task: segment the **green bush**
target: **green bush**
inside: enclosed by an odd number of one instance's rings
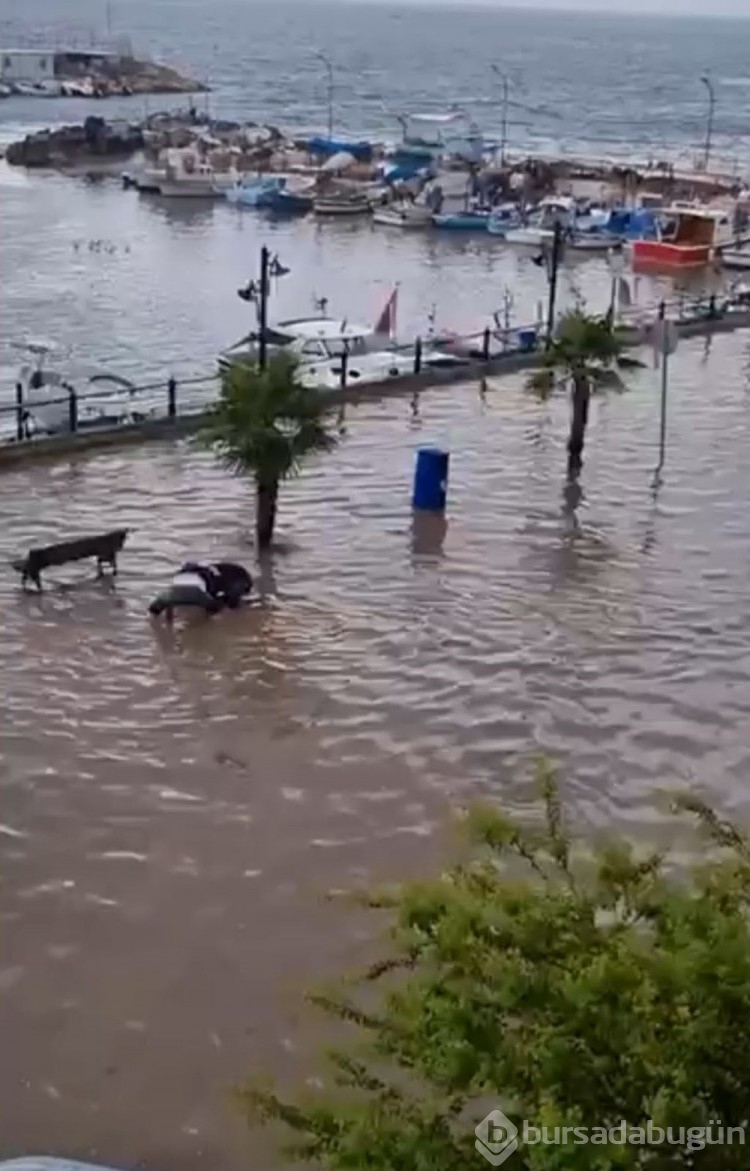
[[[331,1090],[292,1101],[252,1084],[239,1095],[251,1123],[279,1119],[291,1129],[290,1153],[328,1168],[387,1171],[479,1171],[489,1165],[476,1147],[474,1127],[495,1106],[519,1127],[519,1152],[507,1155],[511,1170],[691,1167],[745,1168],[744,1135],[728,1128],[744,1127],[750,1108],[750,940],[748,929],[750,853],[745,837],[697,801],[681,800],[678,809],[692,813],[710,846],[705,864],[680,871],[659,854],[638,858],[626,842],[614,842],[593,853],[574,852],[564,826],[555,778],[548,766],[539,766],[544,814],[536,828],[524,830],[492,808],[476,808],[467,818],[472,850],[466,861],[442,876],[369,901],[392,909],[396,920],[388,956],[348,992],[313,997],[326,1011],[355,1025],[356,1041],[330,1054]],[[521,1119],[551,1139],[554,1127],[569,1128],[566,1142],[525,1141]],[[652,1137],[671,1127],[672,1142],[644,1143],[649,1124]],[[605,1133],[625,1121],[630,1142]],[[606,1128],[579,1142],[572,1128]]]

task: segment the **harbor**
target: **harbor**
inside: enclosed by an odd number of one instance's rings
[[[0,625],[3,927],[0,1002],[12,1059],[0,1071],[0,1158],[44,1153],[137,1171],[282,1171],[274,1135],[248,1130],[236,1107],[235,1087],[252,1075],[307,1093],[330,1088],[320,1055],[332,1034],[305,997],[380,956],[386,916],[363,912],[354,893],[446,871],[457,851],[454,817],[479,798],[524,819],[535,805],[534,761],[553,761],[575,834],[587,844],[621,831],[643,851],[684,847],[662,794],[696,794],[723,817],[748,825],[750,635],[746,618],[750,496],[745,468],[750,422],[750,103],[745,22],[610,14],[338,3],[163,0],[27,0],[4,17],[2,44],[43,55],[130,36],[133,59],[171,71],[200,92],[126,92],[121,74],[96,98],[89,59],[81,63],[82,94],[11,93],[0,102],[0,271]],[[285,354],[294,357],[305,403],[322,402],[331,438],[280,484],[275,538],[267,550],[256,547],[256,475],[234,474],[200,438],[227,379]],[[571,377],[545,394],[537,381],[571,312],[595,319],[604,345],[622,337],[624,364],[589,397],[583,467],[570,476]],[[189,562],[243,565],[254,582],[247,602],[214,615],[157,621],[149,608]],[[414,504],[423,452],[441,457],[439,510]],[[115,536],[118,559],[99,577],[92,561]],[[43,564],[43,589],[21,574]]]

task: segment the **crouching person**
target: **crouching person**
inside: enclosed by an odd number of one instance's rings
[[[226,562],[212,563],[188,563],[184,564],[174,577],[168,589],[162,592],[150,605],[149,612],[154,618],[164,614],[169,622],[173,621],[175,607],[200,608],[207,615],[215,614],[225,607],[236,608],[244,597],[252,591],[252,580],[246,570],[241,566]]]

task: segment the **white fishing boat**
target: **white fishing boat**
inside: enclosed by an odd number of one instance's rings
[[[576,211],[575,201],[568,197],[556,196],[546,198],[541,201],[536,211],[525,225],[506,231],[504,239],[509,243],[536,247],[553,240],[557,225],[564,231],[569,231],[574,227]]]
[[[432,225],[433,211],[424,204],[412,203],[395,203],[374,209],[373,222],[377,224],[405,229],[414,228],[424,228]]]
[[[194,198],[209,199],[223,196],[226,191],[236,186],[238,179],[236,171],[219,172],[192,148],[166,150],[165,156],[164,178],[160,180],[159,187],[160,194],[165,198]]]

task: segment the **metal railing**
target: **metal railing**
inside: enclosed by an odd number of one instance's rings
[[[63,383],[46,393],[44,386],[30,391],[26,397],[21,383],[16,384],[15,401],[0,404],[0,443],[27,441],[50,435],[71,434],[127,424],[139,424],[160,419],[167,420],[203,413],[216,401],[221,373],[177,380],[174,376],[137,385],[121,383],[110,387],[91,387],[81,391]],[[467,366],[473,361],[489,361],[533,351],[541,341],[540,327],[536,324],[525,327],[489,328],[469,334],[437,334],[392,347],[386,352],[393,354],[394,366],[390,373],[385,360],[381,381],[397,382],[425,372],[436,352],[451,352]],[[350,370],[358,358],[345,353],[339,359],[333,359],[331,368],[338,377],[338,386],[322,385],[321,391],[347,390],[350,386]],[[3,425],[9,418],[13,420],[13,429]],[[106,409],[113,404],[117,406],[116,413]],[[94,414],[90,409],[93,403],[98,409]],[[370,383],[357,380],[364,387]]]
[[[160,420],[166,421],[200,415],[216,403],[221,377],[219,369],[215,374],[179,379],[172,376],[138,385],[121,382],[111,387],[90,386],[82,392],[61,382],[58,395],[50,388],[50,397],[39,398],[44,386],[24,397],[23,386],[17,383],[15,402],[0,404],[0,444],[22,442],[48,436],[71,435]],[[414,377],[435,373],[435,383],[442,380],[439,373],[441,366],[470,376],[485,364],[493,363],[494,372],[501,372],[504,360],[510,368],[541,350],[546,340],[545,327],[539,321],[523,326],[497,323],[478,331],[459,335],[438,331],[382,352],[394,355],[392,368],[384,361],[380,378],[349,380],[359,357],[344,353],[330,368],[338,382],[321,386],[321,392],[334,395],[356,387],[364,392],[387,384],[413,390]],[[750,306],[745,299],[708,295],[700,297],[678,297],[665,301],[666,316],[680,324],[712,322],[739,308],[744,309],[743,324],[750,324]],[[633,344],[637,344],[639,327],[650,318],[656,320],[657,306],[632,306],[618,314],[618,322],[633,331]],[[455,361],[441,363],[439,354],[450,354]],[[224,368],[233,361],[227,357],[223,362]],[[234,361],[243,361],[239,353]]]

